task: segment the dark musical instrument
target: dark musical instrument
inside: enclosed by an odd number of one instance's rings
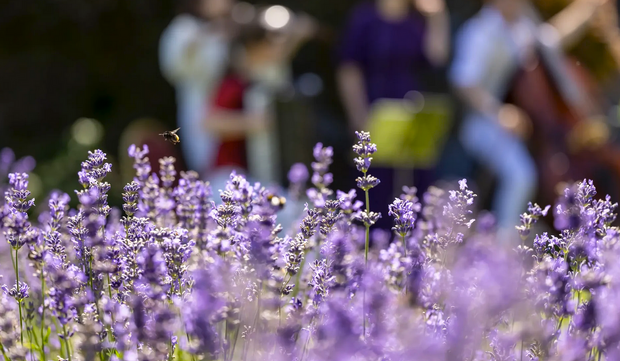
[[[570,80],[573,87],[579,87],[584,98],[577,102],[588,106],[576,106],[565,98],[548,70],[550,66],[556,66],[561,64],[545,64],[539,60],[526,69],[521,70],[514,78],[507,101],[523,109],[531,119],[534,131],[530,143],[533,155],[537,162],[540,182],[539,186],[542,203],[552,204],[557,194],[557,185],[564,181],[578,181],[586,178],[595,179],[599,170],[608,169],[616,179],[620,180],[620,147],[610,142],[608,130],[603,120],[595,119],[597,114],[605,114],[602,110],[603,105],[597,102],[600,91],[587,71],[573,59],[565,58],[563,65],[565,80]],[[608,191],[620,195],[620,182],[614,182],[616,189]]]

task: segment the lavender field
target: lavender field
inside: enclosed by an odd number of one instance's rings
[[[311,175],[303,165],[295,165],[289,174],[291,199],[285,200],[233,173],[225,189],[212,189],[193,172],[175,172],[174,158],[163,158],[159,175],[150,170],[147,147],[130,146],[128,153],[134,159],[135,179],[123,188],[123,210],[111,208],[106,199],[113,190],[105,180],[112,167],[101,150],[90,152],[77,176],[81,188],[72,195],[54,193],[42,200],[49,208],[40,215],[33,215],[27,174],[19,172],[19,165],[3,164],[0,169],[8,179],[0,212],[3,242],[0,261],[5,274],[0,279],[0,355],[5,361],[22,360],[302,360],[422,360],[427,361],[620,360],[620,231],[614,226],[616,203],[597,194],[592,182],[585,180],[566,189],[554,206],[531,205],[514,231],[521,244],[497,237],[493,217],[487,214],[474,220],[476,196],[463,179],[453,191],[432,187],[423,193],[407,186],[384,215],[368,208],[368,200],[379,180],[372,176],[371,159],[377,150],[368,133],[360,132],[354,147],[358,189],[343,191],[331,189],[332,148],[316,145]],[[308,203],[294,226],[282,228],[277,213],[294,201]],[[391,217],[394,227],[390,237],[372,231],[378,217]],[[534,234],[533,226],[546,216],[556,228],[556,233]],[[71,198],[80,202],[76,209],[69,208]]]

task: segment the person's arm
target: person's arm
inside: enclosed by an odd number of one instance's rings
[[[347,62],[340,65],[337,71],[337,79],[340,96],[348,116],[350,128],[354,130],[361,130],[364,128],[368,114],[368,104],[366,96],[366,92],[365,83],[361,69],[356,63],[351,62]]]
[[[449,19],[444,0],[415,0],[415,7],[426,17],[427,29],[425,33],[424,46],[425,56],[432,65],[437,67],[445,65],[449,59],[450,45],[450,30]]]
[[[308,15],[304,14],[301,14],[293,20],[291,24],[291,28],[286,30],[281,56],[284,59],[288,60],[292,58],[303,44],[310,39],[316,34],[318,28],[315,20]]]
[[[208,131],[216,133],[221,137],[225,139],[237,139],[246,137],[248,134],[257,132],[267,128],[267,118],[265,114],[252,112],[251,114],[241,111],[216,110],[211,113],[205,123],[205,126]]]
[[[338,56],[339,56],[339,63],[336,72],[336,78],[340,97],[345,111],[347,115],[349,129],[356,131],[363,130],[367,120],[369,109],[369,105],[367,97],[366,85],[362,65],[365,59],[367,35],[367,31],[372,31],[368,25],[368,16],[367,9],[361,6],[354,10],[348,22],[342,38]]]
[[[490,121],[496,122],[509,131],[521,137],[527,136],[531,130],[531,124],[526,114],[519,108],[505,103],[495,95],[488,91],[481,85],[488,69],[488,63],[492,57],[492,49],[487,41],[489,29],[485,28],[483,24],[475,22],[469,22],[457,36],[455,58],[449,73],[449,77],[457,95],[469,109],[483,115]]]
[[[616,63],[618,69],[620,69],[620,32],[617,6],[613,2],[608,2],[599,8],[595,17],[595,19],[592,25],[597,34],[603,42],[607,44],[610,53]]]
[[[553,26],[558,33],[560,44],[565,48],[572,46],[582,37],[590,22],[594,17],[599,7],[605,4],[609,0],[576,0],[564,9],[549,20],[548,23]]]
[[[488,120],[496,122],[505,129],[521,138],[526,138],[530,136],[532,129],[531,119],[522,109],[514,105],[504,103],[488,92],[480,87],[475,86],[471,87],[466,87],[456,88],[457,96],[470,108],[485,116]]]
[[[501,109],[503,105],[503,102],[481,87],[477,86],[460,86],[456,85],[455,88],[456,94],[465,104],[469,108],[483,115],[492,120],[497,120]]]

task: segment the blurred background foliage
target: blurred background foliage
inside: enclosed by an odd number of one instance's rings
[[[88,150],[100,147],[108,154],[115,170],[110,180],[112,184],[111,203],[119,205],[122,181],[117,158],[125,156],[119,146],[123,132],[132,121],[147,117],[160,121],[162,127],[173,128],[175,124],[175,105],[173,88],[161,77],[158,64],[158,44],[161,33],[176,13],[176,0],[2,0],[0,7],[0,132],[0,147],[11,147],[19,158],[29,154],[37,160],[36,175],[40,180],[38,188],[33,190],[38,197],[52,189],[60,189],[70,193],[78,187],[76,173]],[[323,79],[323,90],[318,96],[304,100],[304,107],[283,107],[289,111],[283,120],[309,122],[314,129],[314,141],[321,141],[336,147],[335,174],[337,182],[344,176],[337,171],[348,161],[350,140],[345,130],[345,122],[334,84],[334,49],[348,13],[358,0],[275,0],[264,4],[276,3],[313,15],[324,27],[323,37],[304,45],[293,64],[295,74],[316,73]],[[591,38],[579,45],[580,60],[602,78],[613,65],[602,44]],[[453,32],[480,7],[480,0],[448,0]],[[424,75],[431,91],[448,92],[442,71]],[[548,17],[561,9],[569,0],[536,0],[544,15]],[[311,149],[300,149],[294,155],[308,163]],[[297,117],[294,109],[311,109],[311,116]],[[343,188],[353,184],[337,183],[336,187]]]

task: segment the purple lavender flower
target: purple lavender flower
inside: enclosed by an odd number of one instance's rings
[[[27,190],[28,182],[28,174],[23,174],[12,173],[8,175],[10,187],[5,194],[6,205],[5,206],[3,227],[5,238],[14,250],[19,250],[25,244],[33,240],[31,226],[26,212],[34,205],[34,199],[27,200],[31,193]]]
[[[302,163],[295,163],[290,169],[288,175],[288,179],[290,183],[296,184],[303,183],[307,181],[309,177],[309,175],[307,167]]]
[[[521,225],[516,227],[518,231],[522,238],[526,238],[529,234],[532,226],[538,222],[539,218],[546,216],[550,207],[549,205],[543,209],[537,204],[532,204],[531,201],[528,205],[528,212],[521,214],[520,218],[521,220]]]
[[[332,163],[333,153],[333,147],[323,147],[323,143],[317,143],[313,150],[313,154],[315,161],[311,165],[314,172],[312,178],[312,182],[318,189],[329,187],[333,179],[331,174],[328,171],[329,167]]]
[[[110,210],[107,200],[108,196],[107,193],[110,189],[110,184],[102,181],[111,171],[112,164],[108,163],[104,163],[108,156],[100,150],[96,150],[93,152],[88,151],[88,159],[82,163],[80,172],[78,172],[79,179],[84,189],[75,192],[82,205],[94,208],[101,216],[105,217],[109,214]]]
[[[340,210],[340,201],[336,200],[328,200],[325,205],[324,213],[319,222],[320,229],[320,233],[325,236],[332,232],[334,226],[339,219],[341,215]]]
[[[416,217],[416,213],[415,206],[413,202],[400,199],[395,199],[393,203],[389,205],[389,212],[388,214],[394,218],[395,225],[392,229],[403,238],[413,229],[415,223]]]
[[[251,185],[243,175],[238,175],[234,170],[231,174],[226,186],[226,191],[228,192],[225,197],[229,197],[228,203],[233,204],[239,208],[241,225],[247,222],[249,216],[252,211],[255,204],[260,201],[261,198],[258,193],[258,185]],[[226,201],[222,197],[222,201]]]
[[[310,297],[312,300],[314,307],[319,307],[323,301],[327,298],[329,291],[333,284],[334,278],[331,274],[329,265],[326,260],[316,260],[311,267],[312,271],[312,278],[309,284],[312,288]]]
[[[29,285],[24,282],[15,282],[15,285],[9,289],[7,285],[2,285],[3,291],[9,296],[13,298],[19,303],[20,303],[25,299],[29,297]]]
[[[50,258],[46,263],[48,267],[47,272],[51,281],[48,296],[49,308],[61,325],[66,325],[73,320],[78,308],[84,301],[78,298],[73,298],[76,293],[86,282],[86,276],[76,266],[72,265],[66,266]]]
[[[173,157],[166,157],[159,159],[160,169],[160,177],[162,184],[163,188],[171,188],[175,180],[176,172],[174,164],[177,160]]]
[[[376,212],[372,212],[362,211],[354,218],[357,220],[363,223],[366,227],[370,227],[376,223],[379,218],[381,218],[381,214]]]
[[[166,293],[169,289],[169,285],[166,279],[167,277],[167,269],[165,260],[162,251],[156,244],[150,244],[144,247],[137,260],[137,264],[141,272],[141,276],[136,282],[136,289],[142,294],[153,300],[162,300],[166,297]]]
[[[314,359],[333,360],[345,360],[350,358],[357,353],[363,354],[366,348],[364,344],[361,340],[361,332],[356,321],[360,317],[348,307],[346,301],[341,299],[332,299],[327,301],[324,314],[325,320],[318,328],[316,338],[319,343],[316,352],[318,356]]]
[[[296,275],[300,268],[300,265],[303,259],[304,252],[306,248],[307,241],[302,234],[298,234],[295,238],[293,238],[289,244],[289,249],[285,256],[286,262],[285,271],[291,276]]]
[[[327,199],[334,193],[329,187],[333,181],[333,175],[328,173],[329,167],[333,161],[333,147],[323,147],[323,143],[317,143],[314,148],[313,153],[315,160],[311,165],[313,170],[313,174],[311,180],[315,187],[307,190],[306,193],[308,197],[316,208],[323,208]]]
[[[154,221],[157,213],[156,203],[160,196],[161,191],[159,185],[159,180],[158,176],[153,172],[146,180],[143,187],[141,191],[141,197],[139,205],[140,215],[143,216],[147,216]]]
[[[353,160],[354,161],[358,170],[359,171],[365,174],[367,173],[370,166],[372,160],[372,156],[377,150],[376,144],[372,143],[371,144],[370,133],[366,132],[355,132],[355,133],[358,139],[358,143],[356,143],[353,147],[354,152],[359,156]]]
[[[576,229],[580,226],[580,203],[589,201],[582,197],[578,197],[579,185],[576,185],[565,189],[564,194],[557,202],[554,211],[555,220],[554,221],[554,225],[557,230]]]
[[[147,156],[149,152],[149,149],[147,145],[143,145],[143,148],[139,148],[132,144],[128,149],[128,155],[134,159],[134,163],[133,168],[136,169],[136,180],[143,186],[152,171],[149,160]]]
[[[173,291],[180,295],[182,294],[182,289],[184,277],[188,267],[187,263],[192,253],[195,243],[189,239],[186,230],[177,230],[164,237],[161,246],[168,274],[172,280]]]
[[[356,200],[357,195],[355,189],[352,189],[347,193],[341,191],[337,191],[337,198],[340,203],[340,207],[343,212],[349,214],[354,214],[358,212],[363,206],[363,202]]]
[[[359,171],[363,173],[363,176],[356,179],[358,188],[362,189],[365,193],[366,197],[366,210],[357,215],[355,218],[365,224],[367,236],[366,235],[365,255],[366,262],[369,245],[368,229],[381,217],[381,213],[372,212],[369,210],[368,191],[380,183],[380,181],[375,177],[367,173],[372,159],[372,154],[376,153],[376,145],[371,142],[369,132],[359,132],[355,131],[358,141],[353,147],[354,152],[359,156],[354,160]]]
[[[241,212],[241,208],[233,202],[233,196],[232,192],[228,191],[221,191],[220,196],[223,202],[224,203],[212,209],[210,215],[217,223],[220,227],[225,228],[231,227],[236,228],[240,221]]]
[[[305,239],[309,239],[316,233],[316,229],[319,223],[319,211],[316,209],[309,209],[307,203],[304,209],[307,215],[302,221],[301,226],[300,224],[300,229]]]
[[[424,209],[420,205],[416,188],[403,187],[403,193],[389,208],[398,240],[390,243],[390,232],[369,232],[369,227],[379,216],[356,201],[356,191],[331,193],[332,176],[328,173],[334,151],[319,144],[314,151],[314,188],[307,190],[314,207],[306,207],[297,235],[281,235],[276,209],[268,203],[268,190],[234,173],[221,194],[222,204],[212,204],[210,187],[193,172],[181,172],[177,187],[173,187],[176,175],[171,159],[163,160],[161,180],[148,166],[147,149],[130,148],[138,176],[123,189],[125,218],[119,209],[106,211],[109,185],[103,181],[110,168],[102,151],[90,152],[78,176],[85,189],[78,192],[79,209],[69,211],[67,194],[55,193],[48,199],[49,209],[38,218],[38,225],[30,224],[27,213],[31,207],[25,174],[12,175],[0,216],[4,238],[15,247],[28,246],[31,265],[16,275],[41,276],[46,288],[43,296],[34,285],[40,280],[20,278],[14,287],[4,286],[0,298],[0,358],[24,360],[35,340],[20,345],[17,333],[23,323],[26,337],[41,324],[47,325],[36,341],[47,343],[41,351],[92,360],[101,352],[112,360],[165,360],[175,358],[178,348],[199,358],[302,360],[402,359],[495,361],[538,360],[611,360],[620,357],[620,281],[620,230],[614,226],[617,205],[608,197],[597,199],[593,183],[586,180],[568,188],[553,209],[560,232],[535,235],[532,249],[523,245],[512,251],[494,243],[492,216],[471,231],[474,196],[463,179],[456,191],[446,192],[432,186],[424,195]],[[363,131],[355,148],[365,194],[376,182],[367,174],[375,148]],[[531,204],[518,229],[525,236],[548,209]],[[299,168],[291,181],[301,181],[308,176]],[[379,252],[368,258],[369,237]],[[16,311],[23,306],[26,322],[21,322]],[[4,162],[0,153],[0,177]]]
[[[125,202],[123,205],[123,210],[126,212],[127,216],[132,217],[138,210],[138,198],[140,189],[140,185],[137,181],[133,181],[124,187],[123,200]]]
[[[5,194],[6,204],[17,212],[26,213],[34,204],[34,199],[27,199],[30,195],[30,191],[28,191],[28,174],[22,173],[11,173],[9,176],[9,184],[11,187]]]
[[[297,198],[303,190],[308,179],[309,175],[308,168],[302,163],[295,163],[290,169],[288,173],[288,179],[290,183],[289,192],[293,197]]]
[[[466,217],[473,212],[469,208],[473,205],[474,199],[476,196],[472,191],[468,189],[467,182],[464,178],[463,180],[459,181],[459,190],[453,190],[449,192],[449,202],[444,208],[444,216],[451,220],[457,225],[471,227],[475,219],[469,220]]]
[[[203,269],[195,272],[193,276],[196,282],[192,295],[184,311],[184,317],[186,321],[187,331],[195,342],[192,346],[192,352],[216,356],[221,350],[220,341],[220,337],[215,326],[220,319],[221,311],[225,306],[225,301],[218,296],[224,287],[219,277],[211,273],[211,269]]]
[[[549,236],[547,232],[546,232],[541,235],[536,235],[533,243],[533,247],[537,255],[541,260],[544,254],[548,254],[556,258],[563,256],[563,250],[565,249],[566,245],[562,239],[555,236]]]
[[[377,186],[380,182],[380,180],[375,177],[371,175],[365,175],[357,178],[357,187],[365,191],[367,191]]]

